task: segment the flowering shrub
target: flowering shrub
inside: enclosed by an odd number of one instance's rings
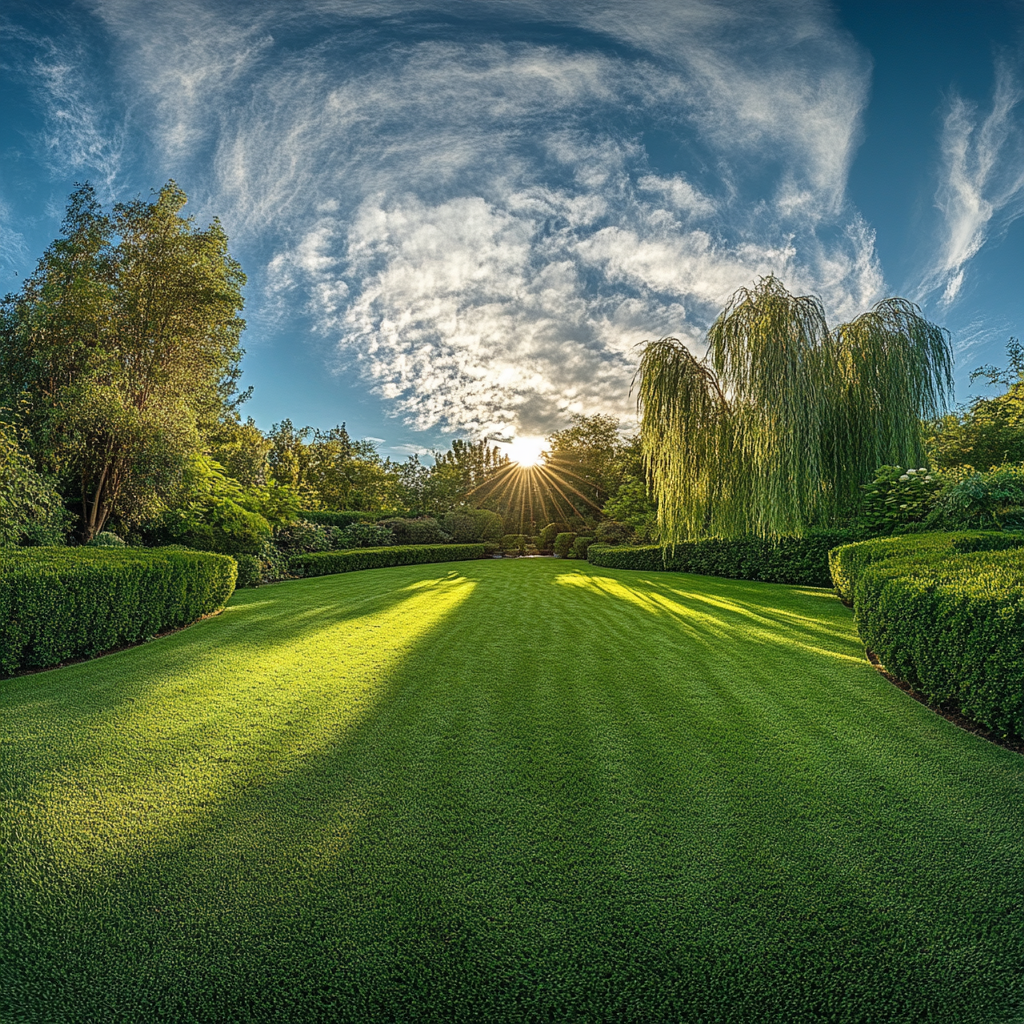
[[[944,484],[942,476],[923,467],[905,469],[901,467],[885,465],[878,468],[872,482],[863,488],[865,492],[858,518],[858,526],[872,534],[891,534],[925,522],[936,507],[936,502]]]

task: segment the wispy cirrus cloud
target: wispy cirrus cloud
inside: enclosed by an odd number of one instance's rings
[[[95,0],[95,9],[119,41],[131,88],[154,112],[146,127],[169,166],[191,161],[191,177],[202,182],[201,201],[241,243],[268,254],[256,277],[268,308],[308,317],[314,330],[334,343],[339,365],[362,374],[391,408],[415,428],[544,433],[576,411],[603,411],[628,421],[636,342],[672,332],[699,346],[702,330],[728,293],[767,272],[781,273],[794,288],[820,293],[838,317],[878,297],[882,284],[871,233],[848,204],[844,189],[867,91],[868,61],[834,25],[828,7],[786,0],[757,4],[618,2],[575,3],[379,4],[319,0],[293,5],[222,6],[171,0],[142,19],[135,0]],[[683,153],[658,153],[652,131]]]
[[[1024,118],[1020,115],[1024,90],[1007,62],[996,63],[995,85],[991,110],[983,116],[976,105],[953,94],[944,122],[941,139],[942,167],[936,202],[943,216],[943,235],[938,252],[922,283],[921,296],[941,289],[941,303],[948,308],[958,297],[964,284],[967,264],[976,256],[990,236],[1024,214]]]

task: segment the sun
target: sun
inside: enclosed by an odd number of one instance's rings
[[[540,464],[545,446],[545,438],[537,436],[515,437],[507,446],[506,453],[513,462],[523,468],[530,468]]]

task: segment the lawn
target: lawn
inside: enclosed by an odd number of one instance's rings
[[[902,694],[867,665],[849,613],[829,592],[676,574],[632,573],[555,560],[493,560],[348,573],[236,593],[225,613],[165,639],[89,663],[0,682],[0,779],[6,864],[0,881],[0,1021],[15,1022],[477,1021],[986,1022],[1021,1019],[1024,970],[1024,758],[962,732]]]

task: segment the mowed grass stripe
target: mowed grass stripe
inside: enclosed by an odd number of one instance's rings
[[[1024,942],[1024,761],[958,730],[885,682],[865,661],[848,612],[827,592],[672,574],[636,574],[562,561],[504,560],[366,571],[237,593],[223,616],[132,651],[51,673],[6,680],[1,691],[5,847],[0,1019],[16,1021],[257,1021],[304,1020],[999,1021],[1021,1013]]]

